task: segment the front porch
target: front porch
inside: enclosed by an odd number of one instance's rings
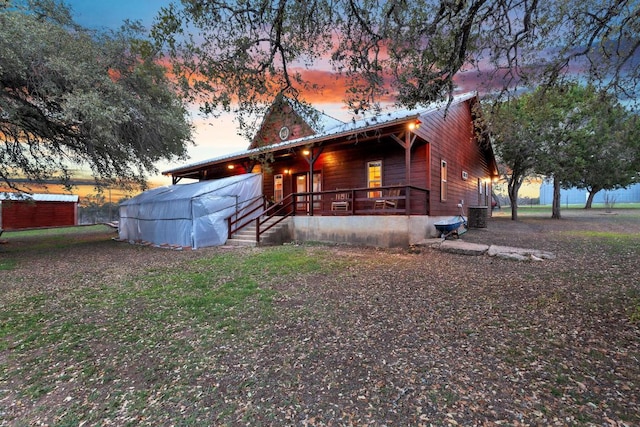
[[[429,191],[423,188],[407,185],[394,185],[389,186],[327,190],[329,191],[292,193],[277,203],[268,202],[267,215],[271,210],[274,215],[334,216],[391,215],[429,215]]]
[[[433,223],[440,218],[429,216],[429,190],[411,186],[398,185],[393,186],[332,190],[313,193],[294,193],[290,194],[277,203],[268,203],[265,198],[251,211],[240,217],[229,218],[229,236],[234,236],[249,226],[255,235],[255,244],[261,244],[264,234],[277,227],[279,236],[285,236],[294,241],[312,241],[382,247],[406,247],[437,235]],[[258,218],[249,220],[257,212],[262,212]]]

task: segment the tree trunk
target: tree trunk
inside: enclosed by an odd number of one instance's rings
[[[560,182],[555,176],[553,182],[553,187],[554,191],[553,192],[552,215],[552,219],[561,219],[560,209],[561,201],[560,186]]]
[[[521,185],[521,181],[513,178],[513,175],[508,182],[508,194],[511,206],[511,220],[517,221],[518,217],[518,213],[517,212],[518,208],[518,204],[517,202],[519,189]]]
[[[600,188],[593,187],[589,192],[588,198],[586,202],[585,209],[591,209],[592,207],[592,203],[595,195],[599,190],[600,192]]]

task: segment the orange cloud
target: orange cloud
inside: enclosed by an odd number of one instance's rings
[[[80,184],[74,184],[72,189],[70,190],[59,184],[49,184],[45,185],[30,185],[28,189],[31,194],[69,194],[79,196],[81,205],[84,201],[88,197],[94,198],[98,193],[94,185]],[[102,190],[102,197],[104,197],[104,202],[118,203],[122,199],[131,197],[139,193],[142,190],[127,191],[117,188],[106,188]],[[16,191],[5,186],[0,186],[0,192],[14,192]],[[149,187],[152,188],[164,184],[153,182],[149,182]]]

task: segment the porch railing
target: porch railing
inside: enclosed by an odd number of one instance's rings
[[[228,235],[231,236],[242,228],[255,223],[256,242],[260,243],[261,235],[287,218],[294,215],[319,215],[323,216],[338,215],[429,215],[429,190],[413,186],[392,186],[329,190],[320,192],[291,193],[278,203],[268,206],[266,198],[262,197],[262,201],[241,216],[234,219],[228,218]],[[258,211],[262,212],[255,220],[247,220]],[[340,210],[334,203],[340,201]],[[338,194],[347,196],[338,198]]]
[[[292,194],[295,202],[293,215],[305,214],[312,215],[429,215],[429,190],[413,186],[397,185],[391,186],[328,190],[320,192],[308,193],[310,192]],[[335,202],[343,202],[347,201],[347,209],[342,209],[342,205],[335,204]],[[338,198],[338,196],[347,193],[347,198]],[[341,209],[336,209],[339,205]]]

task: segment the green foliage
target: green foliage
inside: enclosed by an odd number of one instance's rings
[[[35,182],[56,179],[67,182],[72,168],[87,165],[96,179],[121,184],[144,183],[146,174],[155,170],[154,162],[184,157],[191,133],[187,110],[173,91],[164,69],[152,55],[151,42],[143,40],[143,30],[139,25],[127,23],[119,31],[108,34],[92,33],[74,24],[69,17],[69,11],[59,3],[43,0],[29,2],[26,9],[23,2],[11,2],[9,7],[0,9],[0,131],[2,144],[0,150],[0,176],[7,182],[12,177],[24,177]]]
[[[478,124],[478,128],[489,128],[496,154],[501,164],[502,174],[507,180],[508,193],[512,210],[512,219],[516,221],[518,210],[518,192],[525,179],[533,172],[536,165],[536,153],[539,148],[538,143],[538,129],[533,120],[536,104],[529,94],[517,98],[513,98],[495,106],[487,112],[486,119],[481,114],[477,120],[483,120]]]
[[[613,97],[605,93],[598,93],[581,107],[585,110],[585,123],[582,135],[576,138],[575,156],[578,161],[577,166],[563,179],[563,187],[575,187],[587,189],[590,193],[587,207],[591,207],[592,197],[600,190],[613,190],[626,187],[634,183],[639,179],[638,172],[640,168],[640,129],[638,125],[638,116],[631,113],[626,109]]]
[[[626,187],[637,179],[638,167],[640,160],[640,146],[638,142],[637,117],[621,106],[618,100],[608,92],[599,90],[590,85],[585,86],[571,82],[538,91],[533,95],[539,106],[535,118],[536,124],[540,131],[536,170],[540,174],[552,177],[555,181],[554,202],[557,207],[553,217],[559,217],[559,187],[576,187],[589,189],[591,198],[598,190]]]
[[[614,96],[591,85],[584,86],[573,82],[568,82],[538,89],[497,105],[489,115],[490,127],[493,133],[496,153],[507,168],[510,200],[517,211],[517,190],[525,177],[534,172],[554,179],[558,191],[560,186],[586,188],[591,192],[591,197],[601,189],[610,190],[627,186],[637,180],[640,161],[640,134],[638,130],[638,118],[622,106]],[[559,201],[555,200],[556,209],[559,210]],[[554,210],[554,217],[560,213]]]

